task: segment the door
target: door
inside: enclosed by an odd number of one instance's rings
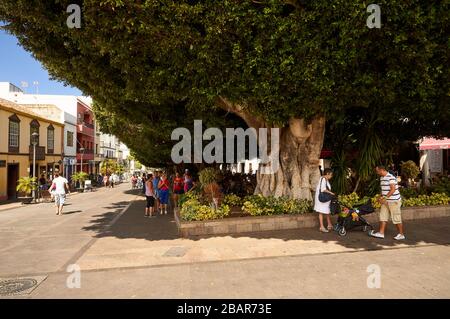
[[[16,199],[17,197],[17,192],[16,190],[17,182],[19,178],[19,164],[8,164],[7,171],[7,193],[8,199]]]

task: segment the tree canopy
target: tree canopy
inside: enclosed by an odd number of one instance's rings
[[[450,131],[450,74],[449,67],[450,1],[394,0],[380,0],[382,28],[369,29],[366,25],[368,1],[354,0],[295,0],[237,1],[189,0],[171,1],[149,0],[86,0],[82,2],[82,23],[79,29],[66,27],[67,6],[74,1],[41,1],[3,0],[0,5],[0,19],[6,22],[6,29],[18,37],[20,43],[40,60],[54,77],[79,88],[97,102],[96,113],[103,127],[126,142],[144,164],[155,148],[163,152],[173,127],[183,126],[194,116],[211,121],[223,128],[227,117],[217,116],[219,109],[236,114],[252,127],[293,127],[291,119],[305,119],[300,125],[305,127],[320,118],[332,123],[342,123],[353,117],[358,128],[365,119],[373,119],[380,129],[410,139],[426,135],[448,135]],[[314,143],[318,149],[322,144],[320,138],[316,138]],[[316,136],[322,135],[319,124]],[[319,156],[315,150],[310,158]]]

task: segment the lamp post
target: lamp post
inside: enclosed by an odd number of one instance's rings
[[[32,171],[33,177],[33,183],[36,176],[35,165],[36,167],[36,147],[38,143],[39,134],[37,132],[33,132],[32,135],[33,154],[33,167]],[[33,185],[32,194],[33,201],[34,203],[36,202],[36,198],[35,185]]]
[[[86,148],[81,147],[83,148],[80,148],[81,158],[81,167],[80,171],[83,172],[83,157],[85,149]]]

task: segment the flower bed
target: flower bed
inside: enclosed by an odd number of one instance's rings
[[[232,194],[224,197],[220,206],[216,207],[207,203],[199,194],[187,194],[180,202],[180,218],[184,221],[196,221],[220,219],[231,216],[231,211],[237,212],[242,216],[268,216],[288,214],[304,214],[312,211],[311,201],[306,200],[292,199],[281,197],[277,198],[272,196],[266,197],[259,195],[248,196],[241,198]]]
[[[259,195],[253,195],[242,198],[233,194],[226,195],[218,208],[208,204],[199,194],[189,193],[180,200],[180,218],[184,221],[193,221],[221,219],[238,215],[243,217],[248,216],[300,215],[312,212],[312,202],[307,200],[291,199],[284,197],[277,198],[272,196],[266,197]],[[406,198],[402,199],[402,207],[441,206],[450,205],[450,196],[444,193],[433,193],[430,195],[417,195],[416,197]],[[350,208],[363,204],[370,200],[375,208],[379,208],[378,195],[372,198],[366,197],[361,198],[355,193],[345,195],[340,195],[339,200],[342,204]]]

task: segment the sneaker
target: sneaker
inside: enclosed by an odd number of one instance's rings
[[[396,240],[404,240],[407,238],[402,234],[398,234],[393,238]]]
[[[377,238],[384,239],[384,234],[380,233],[381,232],[376,232],[372,230],[372,231],[369,232],[369,236],[370,236]]]

